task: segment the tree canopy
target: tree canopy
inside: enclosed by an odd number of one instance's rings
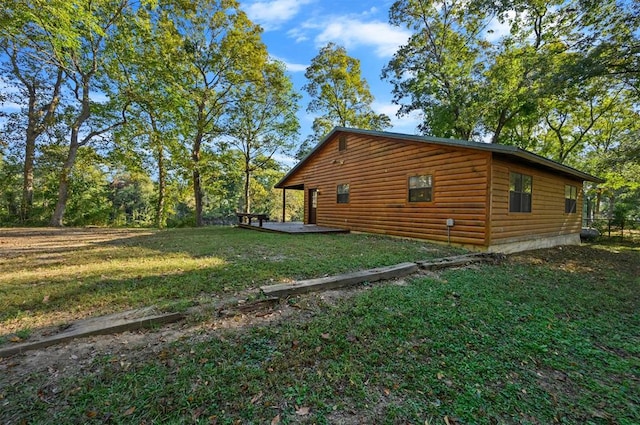
[[[301,88],[310,98],[306,111],[313,119],[312,133],[299,145],[299,97],[284,64],[270,57],[261,28],[250,20],[237,0],[142,0],[6,0],[0,13],[0,101],[20,106],[0,111],[0,225],[132,225],[165,227],[228,221],[237,210],[280,214],[279,196],[272,188],[288,167],[278,161],[283,157],[302,157],[335,126],[382,130],[392,127],[390,117],[374,112],[374,98],[368,83],[362,76],[360,59],[350,56],[342,45],[332,42],[321,47],[305,71],[306,83]],[[425,134],[517,146],[606,178],[606,183],[586,189],[590,215],[640,217],[640,3],[627,1],[511,0],[506,2],[449,0],[396,0],[389,9],[389,22],[411,33],[382,70],[382,78],[391,83],[393,99],[401,117],[416,111],[423,118],[418,130]],[[286,215],[300,218],[304,205],[293,197]]]
[[[639,133],[636,125],[640,96],[638,88],[640,48],[639,7],[638,2],[549,0],[496,2],[469,2],[458,0],[397,0],[390,9],[390,23],[410,30],[412,34],[407,43],[401,46],[383,70],[382,76],[393,84],[394,102],[400,106],[400,116],[419,110],[424,118],[419,130],[428,135],[515,145],[533,151],[562,163],[580,167],[597,174],[603,172],[602,163],[611,165],[612,151],[637,152]],[[638,199],[637,185],[628,173],[618,173],[610,181],[617,181]],[[638,159],[632,155],[616,155],[614,170],[633,169]],[[493,35],[496,27],[506,28],[505,35]]]
[[[250,156],[248,180],[266,169],[282,173],[281,164],[270,160],[277,153],[288,153],[298,128],[296,113],[298,98],[282,65],[271,60],[261,38],[261,29],[250,21],[235,0],[211,0],[195,3],[178,0],[131,2],[127,0],[105,0],[86,2],[23,0],[9,2],[0,15],[2,26],[0,69],[4,80],[15,88],[15,103],[24,105],[24,110],[12,114],[3,121],[7,136],[0,172],[8,178],[2,181],[15,188],[17,181],[8,174],[22,174],[23,189],[6,191],[1,220],[35,224],[47,222],[55,226],[85,222],[67,210],[76,202],[77,185],[96,187],[95,197],[85,196],[86,217],[111,202],[113,208],[102,222],[119,221],[119,209],[141,208],[144,213],[126,214],[126,224],[136,223],[161,227],[176,220],[201,226],[208,217],[224,219],[250,201],[241,199],[241,175],[234,170],[238,165],[235,153],[225,148],[225,139],[235,149]],[[31,214],[35,192],[38,196],[37,214]],[[92,158],[94,168],[89,173],[84,158]],[[123,206],[129,200],[137,207]],[[247,123],[255,118],[253,130]],[[23,172],[15,173],[20,163]]]
[[[349,56],[345,48],[330,42],[321,49],[311,62],[305,73],[308,82],[303,88],[310,96],[311,100],[307,108],[308,112],[322,114],[313,119],[313,134],[308,137],[298,154],[300,158],[336,126],[376,130],[383,130],[391,126],[390,118],[384,114],[376,114],[371,107],[374,100],[367,82],[361,75],[360,64],[359,60]]]

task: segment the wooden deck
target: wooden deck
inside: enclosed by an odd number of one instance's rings
[[[263,222],[261,228],[257,223],[249,224],[239,224],[238,227],[240,228],[263,231],[293,234],[326,233],[349,233],[349,230],[344,229],[332,228],[314,225],[306,225],[301,222]]]

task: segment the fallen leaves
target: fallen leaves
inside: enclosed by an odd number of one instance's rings
[[[254,404],[260,400],[263,396],[263,392],[260,392],[257,394],[252,398],[250,403],[253,404]]]
[[[296,415],[303,416],[308,415],[310,412],[310,408],[308,407],[301,407],[296,410]]]
[[[195,422],[199,421],[198,420],[202,415],[205,412],[206,408],[205,406],[201,406],[194,411],[192,413],[192,420]]]

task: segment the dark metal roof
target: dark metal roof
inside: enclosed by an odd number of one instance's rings
[[[516,158],[524,162],[537,165],[552,170],[586,181],[598,183],[604,183],[602,179],[525,150],[514,146],[486,143],[475,142],[455,139],[387,132],[340,127],[336,127],[319,142],[314,149],[310,152],[283,177],[275,186],[277,188],[283,188],[282,184],[304,164],[325,144],[337,133],[347,133],[365,135],[395,139],[399,141],[406,141],[417,142],[456,147],[460,147],[488,151],[501,154],[511,158]]]

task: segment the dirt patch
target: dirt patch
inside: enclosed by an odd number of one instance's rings
[[[612,264],[616,264],[622,267],[626,270],[633,271],[640,276],[640,265],[636,260],[638,247],[630,245],[629,247],[610,247],[602,245],[583,245],[581,246],[566,246],[522,252],[508,256],[509,260],[513,262],[537,265],[546,265],[563,271],[572,273],[579,272],[594,272],[598,270],[606,269],[610,268]]]
[[[99,370],[103,361],[116,364],[125,372],[131,364],[160,356],[175,342],[191,345],[204,341],[230,330],[241,332],[255,326],[266,325],[296,316],[299,320],[303,320],[319,308],[336,304],[371,288],[363,285],[352,288],[341,289],[298,296],[295,300],[283,299],[276,303],[250,300],[255,295],[255,291],[246,291],[233,298],[191,308],[185,321],[164,326],[160,329],[142,330],[117,334],[87,337],[41,349],[32,350],[25,353],[0,360],[0,387],[9,387],[35,373],[49,378],[46,387],[54,393],[62,380],[84,376]],[[30,339],[36,339],[41,334],[55,332],[54,328],[32,335]]]

